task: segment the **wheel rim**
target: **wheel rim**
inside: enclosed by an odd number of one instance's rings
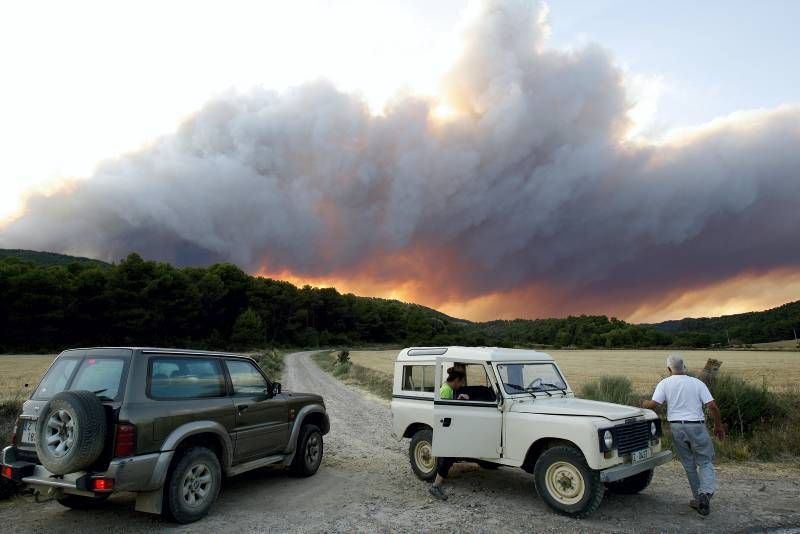
[[[321,439],[318,433],[313,433],[308,439],[305,453],[306,463],[308,467],[312,467],[316,465],[321,456]]]
[[[209,466],[204,463],[194,464],[186,473],[181,484],[182,491],[181,493],[185,503],[190,506],[197,507],[202,506],[208,499],[213,487],[213,478]]]
[[[548,492],[558,502],[565,505],[572,505],[578,503],[584,496],[586,488],[584,479],[579,469],[568,462],[558,461],[549,466],[545,474],[545,479]]]
[[[424,472],[431,472],[435,467],[435,458],[432,453],[432,448],[430,443],[426,441],[419,441],[416,446],[414,452],[415,461],[418,467]]]
[[[47,420],[46,429],[46,446],[50,454],[55,457],[60,458],[66,455],[72,449],[75,439],[75,419],[67,410],[62,409],[52,412]]]

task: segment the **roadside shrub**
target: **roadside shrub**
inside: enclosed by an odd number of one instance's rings
[[[337,363],[342,364],[351,362],[350,361],[350,355],[349,350],[346,349],[340,350],[337,355]]]
[[[591,381],[584,384],[581,389],[581,397],[592,400],[609,402],[619,404],[635,406],[639,404],[640,396],[635,393],[631,382],[627,377],[621,376],[603,376],[596,380]]]
[[[10,444],[11,436],[16,419],[21,409],[23,400],[20,396],[14,398],[0,401],[0,449]],[[0,477],[0,500],[8,498],[17,492],[17,485],[4,477]]]
[[[723,420],[732,436],[750,436],[757,430],[771,423],[780,423],[785,415],[783,408],[778,402],[775,395],[764,388],[755,386],[736,376],[723,374],[718,376],[711,389],[715,400],[720,409]]]
[[[283,353],[275,349],[271,349],[257,356],[256,359],[259,365],[266,373],[270,380],[275,381],[280,381],[282,375],[284,364]]]
[[[341,377],[349,374],[351,369],[352,364],[348,361],[342,362],[337,361],[333,368],[333,374],[337,377]]]

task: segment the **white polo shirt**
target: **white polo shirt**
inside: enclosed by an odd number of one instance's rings
[[[672,375],[659,382],[655,389],[652,400],[660,404],[667,402],[667,421],[704,421],[704,405],[714,400],[707,386],[699,379],[686,375]]]

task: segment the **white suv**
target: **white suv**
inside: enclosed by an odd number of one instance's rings
[[[544,501],[557,512],[574,517],[586,517],[598,508],[606,489],[620,493],[638,493],[650,484],[655,467],[670,460],[673,453],[661,450],[661,422],[653,411],[629,406],[577,399],[555,361],[547,354],[529,350],[477,347],[425,347],[403,349],[396,358],[392,404],[393,433],[397,439],[410,438],[409,456],[413,471],[421,480],[432,480],[436,473],[436,457],[448,457],[477,462],[488,469],[503,466],[519,467],[533,474],[537,491]],[[442,400],[438,395],[446,369],[453,366],[462,367],[466,374],[466,384],[454,397],[465,394],[470,400]]]

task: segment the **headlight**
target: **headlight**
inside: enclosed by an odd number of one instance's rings
[[[605,443],[606,448],[610,450],[612,448],[613,442],[613,438],[612,434],[610,430],[606,430],[603,435],[604,445]]]
[[[657,432],[657,428],[655,422],[651,422],[650,429],[651,434],[654,438],[656,436]]]

